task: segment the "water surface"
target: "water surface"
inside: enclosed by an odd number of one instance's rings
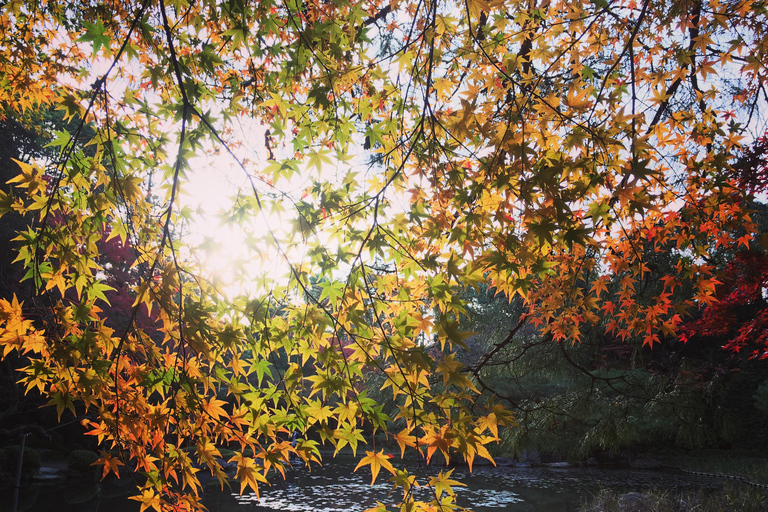
[[[466,467],[456,467],[451,478],[465,483],[466,487],[454,487],[458,503],[479,512],[576,512],[583,501],[602,488],[631,492],[649,489],[716,488],[723,484],[720,479],[689,475],[673,471],[577,468],[550,468],[476,467],[471,474]],[[377,504],[393,505],[402,498],[402,490],[393,491],[386,472],[381,472],[376,485],[370,486],[370,472],[366,467],[354,472],[355,462],[352,458],[328,460],[324,467],[313,467],[312,472],[300,467],[288,472],[286,482],[279,477],[273,479],[271,486],[261,486],[260,497],[251,492],[241,496],[227,488],[220,490],[216,481],[211,482],[205,487],[203,502],[210,512],[360,512]],[[18,512],[139,512],[140,504],[126,498],[135,491],[131,481],[125,478],[99,484],[79,484],[75,482],[23,485]],[[0,489],[0,510],[11,510],[12,489]],[[424,487],[416,490],[416,499],[430,501],[431,489]],[[428,476],[444,468],[427,468],[420,481],[425,482]]]

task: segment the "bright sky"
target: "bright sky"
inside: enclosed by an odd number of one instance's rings
[[[281,192],[290,197],[281,201],[285,211],[281,213],[261,212],[249,208],[241,221],[227,222],[225,213],[235,204],[252,204],[253,192],[251,182],[243,170],[232,157],[222,150],[216,157],[199,156],[190,160],[190,166],[178,208],[188,207],[195,211],[194,221],[182,231],[184,240],[193,250],[191,255],[212,278],[221,292],[229,298],[239,293],[252,293],[286,281],[290,268],[285,260],[286,255],[295,264],[304,258],[307,249],[300,234],[294,232],[296,224],[296,212],[290,200],[299,201],[314,179],[340,183],[353,166],[361,165],[359,158],[345,164],[334,160],[323,165],[321,173],[304,168],[292,179],[280,181],[274,189],[254,178],[253,182],[261,195],[263,204],[269,205],[268,193]],[[251,168],[258,170],[266,167],[268,158],[263,144],[265,128],[253,120],[241,120],[237,137],[244,144],[233,151],[241,161],[249,161]],[[267,248],[257,240],[271,237],[270,231],[279,239],[291,238],[288,243],[282,242],[280,248],[285,255],[273,247]],[[316,231],[323,245],[333,252],[326,233]]]
[[[259,277],[265,273],[273,277],[284,275],[288,269],[277,253],[267,254],[249,246],[247,239],[267,237],[270,228],[278,234],[284,231],[283,220],[277,216],[263,213],[247,215],[240,223],[225,222],[224,213],[230,209],[237,197],[253,197],[251,183],[243,170],[232,157],[222,150],[215,156],[199,156],[190,160],[190,166],[180,199],[179,208],[187,206],[195,211],[194,221],[184,229],[183,240],[191,247],[198,247],[203,250],[192,251],[191,258],[199,262],[204,270],[210,274],[220,291],[229,297],[241,292],[253,292],[259,288]],[[266,157],[264,148],[246,141],[263,141],[265,128],[252,121],[241,123],[239,139],[245,142],[242,147],[235,150],[239,159],[254,162],[257,167],[266,166]],[[285,190],[291,194],[299,190]]]

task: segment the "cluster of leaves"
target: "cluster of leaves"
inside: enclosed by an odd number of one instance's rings
[[[707,308],[700,317],[684,325],[679,336],[684,342],[693,336],[714,337],[723,337],[728,340],[725,344],[725,349],[737,352],[745,348],[750,350],[752,357],[763,359],[768,358],[768,336],[765,331],[768,326],[768,308],[765,301],[765,291],[768,286],[768,257],[764,252],[752,251],[739,251],[728,263],[722,275],[723,282],[718,294],[718,301]]]
[[[733,172],[741,188],[748,191],[753,194],[765,192],[768,187],[768,135],[765,134],[757,139],[753,145],[744,148],[741,156],[737,162],[733,167]]]
[[[32,299],[0,301],[0,347],[30,356],[23,383],[47,395],[60,414],[80,403],[93,417],[83,422],[103,446],[104,475],[125,465],[145,476],[138,498],[143,508],[199,509],[199,465],[225,483],[219,448],[233,448],[240,490],[256,490],[294,454],[307,462],[318,461],[318,441],[354,450],[379,430],[428,462],[439,451],[445,459],[485,457],[510,413],[477,387],[479,372],[467,373],[454,354],[467,337],[460,327],[467,310],[459,291],[483,283],[526,304],[522,322],[552,343],[579,342],[586,328],[604,321],[611,335],[652,345],[677,334],[687,312],[716,302],[717,267],[709,262],[712,251],[751,246],[755,230],[741,189],[728,179],[740,142],[759,118],[768,52],[764,3],[757,1],[614,0],[601,2],[508,0],[364,2],[125,0],[110,3],[10,0],[0,14],[0,100],[20,112],[49,104],[95,128],[96,134],[58,132],[51,145],[61,150],[51,170],[21,163],[15,194],[0,193],[0,214],[15,210],[36,220],[19,238],[19,255],[38,294]],[[194,154],[228,154],[251,184],[228,213],[229,219],[258,218],[269,229],[244,237],[261,260],[280,260],[285,275],[265,271],[255,287],[232,300],[189,255],[197,250],[177,235],[193,213],[179,206],[179,195]],[[361,460],[376,476],[382,467],[404,491],[404,510],[456,509],[449,475],[438,477],[432,502],[415,502],[409,490],[428,477],[395,468],[375,447]],[[121,322],[109,321],[104,306],[113,288],[104,256],[112,239],[131,250],[131,305]],[[258,162],[239,158],[236,125],[247,116],[267,128]],[[392,418],[361,389],[370,374],[382,375],[396,412]],[[675,268],[655,275],[655,293],[637,294],[651,277],[653,254],[674,255]],[[270,219],[288,217],[297,228],[287,233]],[[299,198],[291,189],[301,176],[311,181]],[[736,108],[745,126],[722,114]],[[288,440],[294,429],[305,435],[294,447]],[[142,310],[152,322],[138,322]]]

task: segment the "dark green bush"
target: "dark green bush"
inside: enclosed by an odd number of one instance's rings
[[[87,450],[75,450],[69,453],[68,460],[67,459],[68,464],[67,469],[69,474],[84,475],[96,475],[97,469],[93,464],[98,460],[99,456],[94,452]]]
[[[581,512],[722,512],[727,511],[750,512],[768,512],[768,500],[765,495],[764,490],[753,486],[737,485],[725,485],[721,490],[650,490],[639,492],[624,493],[608,490],[603,490],[588,502],[582,505]]]
[[[17,468],[20,445],[10,445],[0,450],[0,470],[15,477]],[[35,475],[39,472],[41,465],[41,458],[38,451],[25,446],[22,465],[22,476],[26,478]]]
[[[224,460],[224,461],[228,461],[230,459],[235,455],[235,451],[225,448],[219,448],[220,456],[220,458]]]

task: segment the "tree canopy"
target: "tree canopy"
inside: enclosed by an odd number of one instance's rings
[[[593,328],[618,341],[654,346],[690,333],[684,322],[717,302],[721,272],[736,253],[762,250],[748,205],[765,187],[764,139],[768,46],[765,2],[748,0],[485,0],[302,1],[132,0],[67,2],[9,0],[0,11],[0,101],[5,115],[23,121],[53,107],[80,127],[51,133],[56,158],[19,163],[13,191],[0,191],[0,213],[22,213],[30,224],[16,239],[34,297],[0,300],[0,345],[3,357],[15,352],[29,357],[22,383],[48,396],[60,415],[78,410],[88,431],[101,442],[104,475],[126,466],[140,474],[140,509],[198,509],[200,466],[225,482],[218,448],[234,448],[240,490],[260,488],[270,470],[282,472],[291,452],[307,462],[319,461],[318,442],[366,452],[359,465],[388,472],[402,489],[404,511],[456,508],[447,473],[430,478],[395,468],[375,441],[377,431],[428,462],[439,452],[445,460],[491,458],[488,448],[515,419],[482,380],[482,369],[521,332],[535,333],[548,343],[574,344]],[[249,181],[222,218],[240,224],[258,274],[237,274],[249,284],[231,293],[193,256],[206,249],[184,237],[196,215],[178,199],[201,154],[240,171]],[[456,352],[466,344],[467,290],[471,286],[522,302],[522,312],[468,372]],[[392,415],[368,395],[364,382],[376,375],[396,407]],[[733,350],[753,343],[756,357],[768,355],[765,338],[745,335],[732,340]],[[433,502],[414,502],[412,486],[434,484]],[[115,243],[131,256],[116,285]],[[110,319],[110,298],[120,295],[121,320]],[[257,139],[243,140],[243,125],[252,126]],[[289,438],[295,429],[306,435],[293,447]]]

